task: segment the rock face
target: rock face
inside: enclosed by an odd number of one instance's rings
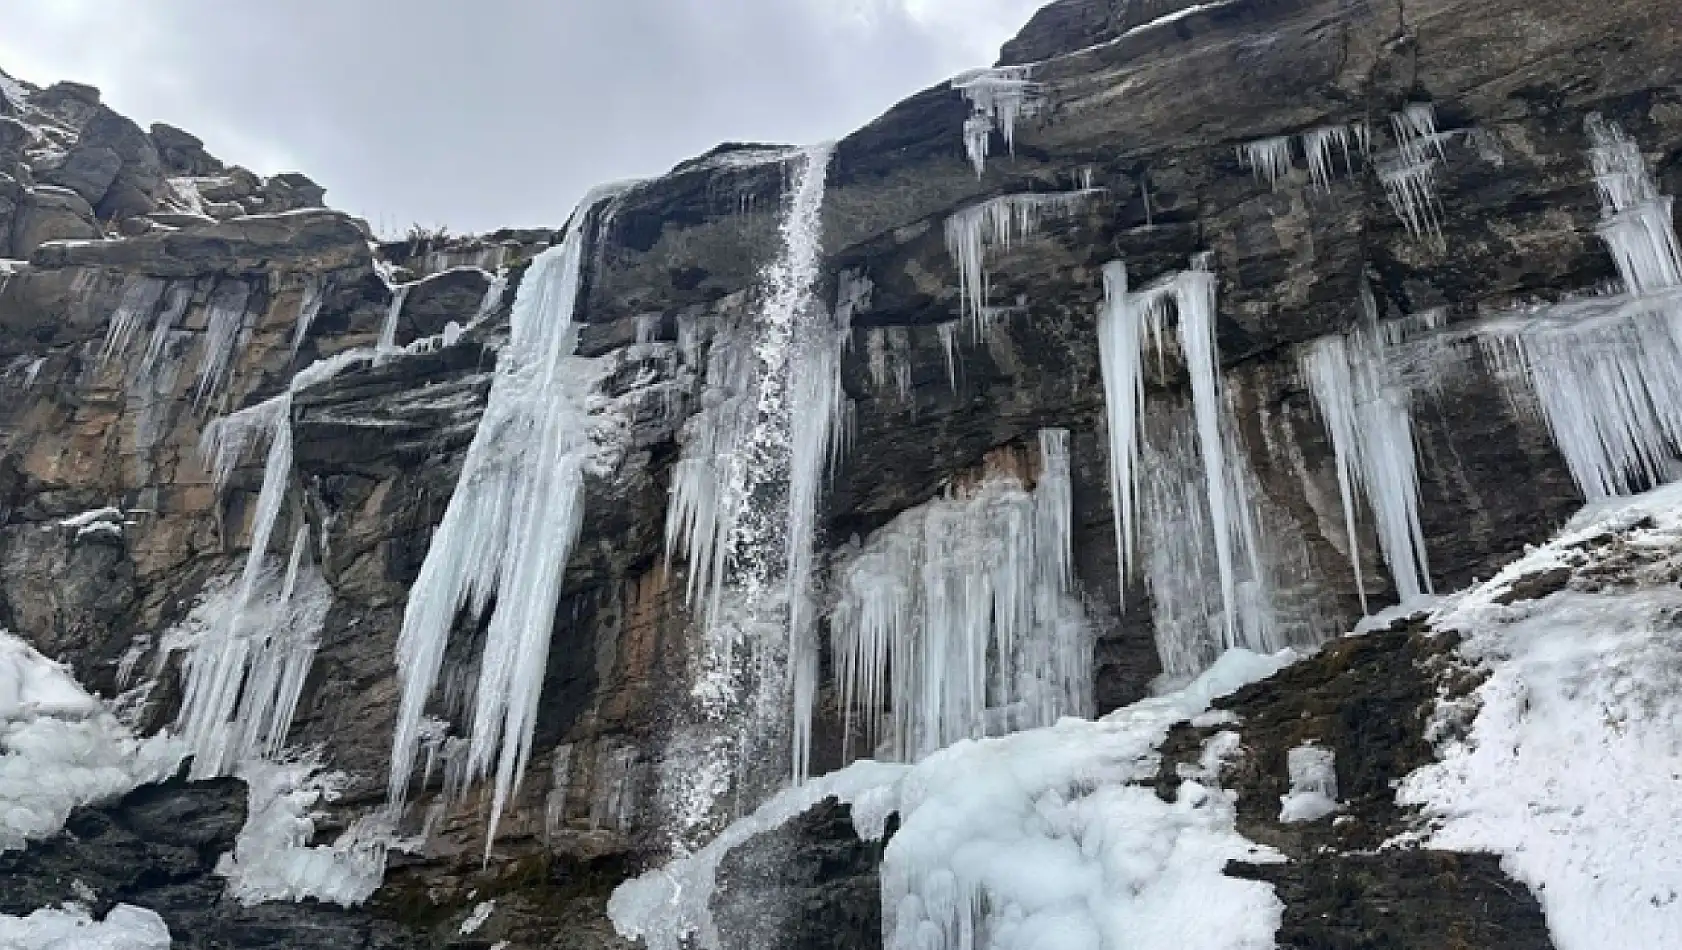
[[[1601,209],[1586,160],[1585,117],[1598,111],[1634,135],[1667,193],[1682,193],[1682,36],[1658,0],[1429,2],[1059,0],[1004,49],[1005,63],[1033,63],[1042,106],[978,178],[963,149],[968,103],[946,86],[918,93],[836,147],[823,211],[825,299],[836,299],[844,272],[869,282],[841,367],[854,430],[822,507],[822,562],[1048,427],[1071,432],[1074,573],[1093,633],[1098,712],[1142,698],[1161,671],[1147,585],[1118,575],[1097,336],[1105,264],[1122,259],[1138,287],[1211,251],[1220,289],[1215,335],[1264,529],[1289,555],[1288,605],[1302,641],[1346,631],[1360,613],[1351,553],[1376,608],[1396,599],[1368,513],[1349,552],[1332,448],[1297,364],[1303,345],[1356,325],[1369,287],[1380,319],[1443,315],[1411,397],[1425,545],[1435,586],[1451,590],[1491,571],[1559,524],[1582,500],[1543,422],[1513,406],[1469,328],[1491,312],[1592,291],[1618,274],[1595,231]],[[111,697],[133,685],[118,667],[136,651],[142,724],[167,725],[181,705],[180,658],[157,648],[213,583],[240,571],[263,478],[262,452],[248,452],[218,493],[196,448],[209,418],[278,396],[306,365],[376,343],[394,297],[384,273],[424,277],[398,311],[397,346],[473,324],[458,341],[362,361],[291,400],[296,457],[276,538],[307,526],[333,600],[289,740],[348,774],[333,820],[345,823],[382,803],[399,691],[393,660],[404,608],[479,421],[525,264],[560,232],[503,232],[465,241],[425,235],[372,249],[362,223],[321,207],[322,189],[301,175],[264,179],[213,159],[191,135],[163,125],[146,134],[101,105],[96,90],[61,83],[0,115],[0,258],[0,319],[0,619]],[[233,918],[240,947],[321,945],[382,946],[622,946],[603,914],[612,887],[670,849],[654,770],[678,735],[696,647],[683,559],[666,560],[664,519],[683,426],[703,400],[696,330],[753,313],[777,242],[788,150],[730,145],[628,191],[590,230],[578,340],[615,422],[616,457],[587,480],[587,519],[569,565],[548,655],[531,765],[484,864],[485,815],[474,796],[434,813],[423,852],[393,857],[387,885],[363,912],[266,908]],[[1547,946],[1535,903],[1480,856],[1363,851],[1404,827],[1385,785],[1428,755],[1413,715],[1437,683],[1423,669],[1441,647],[1400,631],[1339,649],[1233,701],[1266,734],[1240,787],[1246,833],[1299,859],[1283,868],[1234,869],[1272,882],[1287,905],[1286,946]],[[791,914],[788,947],[870,946],[877,920],[873,849],[851,839],[832,809],[754,845],[725,872]],[[953,214],[992,197],[1094,189],[1032,237],[987,255],[992,303],[1008,304],[982,333],[953,332],[962,304],[944,225]],[[1360,820],[1325,841],[1266,821],[1286,744],[1311,727],[1353,768]],[[1441,241],[1411,234],[1379,180],[1392,114],[1429,102],[1446,140],[1437,174]],[[1374,154],[1338,152],[1329,181],[1310,180],[1300,135],[1358,123],[1375,138]],[[1292,167],[1273,183],[1238,162],[1245,142],[1295,135]],[[837,691],[826,658],[815,764],[842,764]],[[1185,403],[1188,375],[1170,359],[1148,375],[1148,406],[1165,413]],[[56,522],[107,504],[127,511],[121,537],[79,538]],[[458,679],[470,673],[483,631],[464,619],[444,664]],[[78,820],[127,828],[126,849],[170,843],[127,821],[126,802]],[[209,372],[213,324],[233,312],[238,334],[224,373]],[[107,341],[114,315],[130,300],[151,301],[131,339]],[[31,850],[21,910],[58,870]],[[232,789],[173,786],[151,793],[182,807]],[[498,908],[475,936],[455,932],[472,907],[494,896]],[[203,853],[194,853],[194,901],[214,901]],[[485,294],[498,267],[510,284],[501,301]],[[764,911],[749,903],[720,911],[750,922]],[[459,694],[434,711],[459,719]],[[436,801],[441,773],[418,796]]]

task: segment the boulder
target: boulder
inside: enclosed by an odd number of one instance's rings
[[[224,164],[206,151],[202,140],[183,130],[164,123],[154,123],[150,129],[150,137],[160,157],[164,169],[168,174],[176,176],[199,177],[217,175],[224,171]]]
[[[42,245],[50,242],[92,240],[103,236],[93,210],[81,195],[69,189],[43,185],[24,191],[11,225],[10,253],[19,258],[26,258]]]

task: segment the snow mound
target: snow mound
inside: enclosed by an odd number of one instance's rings
[[[121,904],[111,910],[103,921],[94,921],[87,910],[77,905],[68,905],[62,909],[42,908],[23,918],[0,915],[0,950],[170,950],[171,936],[166,924],[154,911]]]
[[[1528,554],[1492,580],[1438,610],[1432,625],[1464,634],[1461,652],[1486,668],[1490,676],[1471,698],[1477,713],[1466,736],[1443,742],[1440,761],[1411,775],[1399,791],[1400,802],[1421,805],[1434,827],[1427,840],[1432,847],[1500,853],[1505,872],[1530,886],[1543,906],[1556,944],[1562,950],[1682,946],[1682,773],[1682,594],[1675,582],[1682,569],[1682,486],[1670,486],[1631,500],[1592,505],[1553,542]],[[1541,599],[1502,603],[1524,593],[1521,581],[1565,569],[1575,575],[1567,589]],[[1444,703],[1440,716],[1448,726],[1468,704]]]
[[[75,807],[125,794],[140,785],[164,780],[175,772],[184,754],[178,742],[166,735],[140,740],[76,683],[68,671],[9,633],[0,630],[0,851],[22,848],[26,841],[55,834]]]

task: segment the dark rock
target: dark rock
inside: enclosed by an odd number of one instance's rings
[[[107,267],[159,277],[194,277],[215,274],[261,277],[274,268],[334,270],[367,266],[370,258],[366,240],[351,219],[338,211],[318,210],[277,215],[246,217],[159,234],[149,234],[132,240],[86,244],[46,244],[32,253],[31,262],[42,268]]]
[[[150,136],[168,173],[175,176],[202,177],[221,173],[225,166],[218,160],[205,151],[203,141],[189,133],[173,126],[162,123],[154,123],[150,130]]]
[[[861,842],[852,828],[851,808],[829,799],[770,833],[759,835],[729,853],[718,872],[713,912],[726,947],[774,946],[788,950],[868,950],[882,946],[882,913],[879,875],[885,842]]]
[[[45,185],[24,191],[11,223],[11,252],[21,257],[28,257],[44,244],[65,240],[81,241],[99,239],[102,235],[94,211],[80,194],[67,189]]]
[[[441,333],[449,322],[465,323],[463,316],[476,314],[492,279],[483,271],[471,268],[458,268],[424,279],[410,288],[399,317],[397,340],[398,345],[406,345],[416,339]]]
[[[163,163],[150,138],[132,121],[107,108],[100,107],[81,126],[79,138],[60,162],[36,169],[39,178],[44,182],[72,189],[87,200],[102,220],[120,219],[147,213],[155,209],[165,189]]]

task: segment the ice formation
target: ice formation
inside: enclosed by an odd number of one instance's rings
[[[230,373],[247,336],[247,304],[251,287],[243,281],[234,280],[222,283],[215,290],[207,307],[206,326],[194,390],[194,405],[202,406],[221,388]]]
[[[687,558],[689,603],[698,620],[692,655],[694,716],[663,756],[659,795],[676,848],[688,848],[687,837],[710,818],[720,797],[732,788],[750,800],[764,789],[774,762],[789,762],[775,746],[784,734],[792,741],[792,763],[781,774],[805,777],[817,673],[815,618],[810,589],[821,483],[842,433],[839,367],[844,328],[815,295],[821,261],[822,207],[833,146],[824,143],[798,152],[781,232],[782,250],[763,275],[765,297],[756,312],[742,324],[717,329],[710,345],[701,410],[683,427],[683,455],[675,469],[666,525],[667,555]],[[695,354],[694,329],[680,330],[680,349]],[[844,306],[857,290],[841,287]]]
[[[1334,177],[1333,148],[1340,149],[1346,171],[1352,172],[1354,167],[1350,149],[1351,135],[1350,126],[1336,125],[1307,131],[1303,136],[1303,147],[1308,162],[1312,183],[1322,191],[1329,191]]]
[[[1393,377],[1384,330],[1374,320],[1370,294],[1365,294],[1365,315],[1361,324],[1346,333],[1326,336],[1310,343],[1300,358],[1301,371],[1332,442],[1347,533],[1347,545],[1364,613],[1368,607],[1357,536],[1357,489],[1364,496],[1374,517],[1380,547],[1389,566],[1398,597],[1404,603],[1433,592],[1420,516],[1419,489],[1408,388]]]
[[[160,916],[154,911],[121,903],[109,910],[103,920],[95,921],[87,908],[78,904],[69,904],[61,908],[42,908],[23,918],[0,914],[0,950],[170,950],[172,943],[170,931]]]
[[[376,348],[381,352],[388,352],[396,348],[396,337],[400,318],[408,297],[415,284],[411,283],[393,287],[392,298],[381,326]]]
[[[463,607],[475,618],[491,611],[471,711],[469,743],[463,767],[469,783],[496,771],[486,849],[491,848],[503,810],[525,773],[563,574],[582,523],[585,477],[592,448],[585,405],[593,374],[580,372],[572,359],[577,340],[576,310],[589,214],[608,196],[598,191],[579,206],[561,244],[537,256],[522,282],[511,315],[511,337],[499,358],[487,405],[441,524],[435,533],[406,607],[397,652],[401,698],[391,760],[389,799],[397,809],[407,799],[428,701],[439,678],[450,634]]]
[[[990,289],[985,256],[989,248],[1008,249],[1014,244],[1034,236],[1046,219],[1071,215],[1099,190],[1088,185],[1077,190],[1059,193],[1026,193],[1001,196],[958,211],[947,220],[945,230],[947,248],[959,271],[961,314],[972,333],[978,337],[985,326],[984,312],[988,305]]]
[[[79,685],[64,667],[45,657],[11,633],[0,631],[0,852],[23,847],[26,841],[57,833],[74,807],[125,794],[139,785],[160,781],[173,774],[185,750],[167,735],[140,740]]]
[[[122,356],[126,353],[139,327],[153,317],[168,284],[157,278],[131,277],[125,281],[117,307],[111,316],[105,340],[100,353],[101,366],[115,356]]]
[[[1281,798],[1281,809],[1279,821],[1286,824],[1317,821],[1337,811],[1338,786],[1335,765],[1335,755],[1331,750],[1309,745],[1303,745],[1290,750],[1287,756],[1287,765],[1290,781],[1289,793]]]
[[[1378,175],[1396,214],[1414,237],[1441,243],[1441,205],[1437,193],[1437,176],[1440,160],[1446,157],[1444,146],[1446,135],[1437,132],[1434,107],[1428,103],[1413,103],[1391,117],[1392,128],[1398,143],[1397,153],[1378,162]]]
[[[1146,355],[1154,349],[1160,366],[1165,360],[1167,314],[1177,313],[1177,343],[1190,379],[1196,443],[1203,470],[1203,511],[1184,513],[1199,530],[1208,529],[1218,571],[1221,606],[1221,648],[1265,645],[1252,640],[1252,631],[1260,632],[1269,625],[1258,614],[1264,596],[1260,590],[1242,583],[1243,576],[1259,581],[1258,538],[1247,485],[1235,468],[1236,440],[1226,414],[1215,335],[1217,280],[1202,259],[1189,270],[1168,276],[1139,292],[1130,292],[1125,264],[1115,261],[1104,268],[1106,299],[1099,317],[1100,357],[1106,395],[1112,489],[1122,586],[1139,566],[1136,550],[1144,469],[1141,454],[1145,400]]]
[[[164,361],[171,337],[175,333],[191,302],[194,290],[190,283],[176,283],[168,290],[165,302],[155,318],[144,352],[135,372],[136,378],[140,380],[153,380]]]
[[[1633,500],[1592,505],[1556,538],[1432,615],[1431,626],[1464,635],[1461,653],[1488,675],[1470,698],[1440,704],[1434,732],[1440,759],[1404,780],[1397,798],[1402,805],[1420,805],[1431,824],[1427,847],[1500,854],[1503,871],[1529,886],[1545,912],[1554,945],[1566,950],[1682,946],[1682,918],[1676,856],[1682,852],[1682,797],[1676,793],[1682,760],[1675,724],[1682,721],[1682,646],[1673,627],[1682,603],[1674,579],[1682,553],[1682,487],[1668,486]],[[1542,599],[1501,603],[1519,580],[1559,569],[1578,573],[1588,581]]]
[[[995,474],[902,515],[874,534],[854,557],[836,570],[837,603],[831,621],[834,662],[848,734],[864,740],[864,750],[911,763],[962,739],[1050,725],[1060,717],[1090,714],[1092,641],[1080,603],[1072,593],[1070,476],[1067,431],[1047,430],[1040,433],[1038,483],[1031,492],[1015,474]]]
[[[247,906],[268,902],[312,899],[348,907],[364,903],[382,884],[392,833],[380,815],[362,818],[340,835],[333,845],[310,845],[316,831],[312,811],[321,801],[334,799],[345,778],[341,775],[321,775],[313,762],[277,762],[250,760],[239,766],[238,775],[248,786],[248,817],[235,842],[235,849],[218,860],[217,873],[228,880],[230,895]]]
[[[951,81],[951,87],[962,94],[974,110],[964,125],[965,150],[979,178],[983,175],[990,150],[992,135],[996,132],[1002,136],[1013,155],[1017,122],[1036,114],[1040,104],[1040,87],[1030,79],[1032,66],[1010,66],[966,72]]]
[[[1275,672],[1296,658],[1291,652],[1269,657],[1234,650],[1181,692],[1143,701],[1094,723],[1072,719],[1002,738],[963,741],[910,767],[864,761],[778,795],[696,853],[620,886],[609,903],[609,914],[621,936],[644,940],[652,950],[718,949],[723,941],[710,912],[718,868],[731,849],[794,818],[829,796],[852,805],[855,827],[864,840],[881,840],[889,815],[898,812],[902,823],[885,851],[883,870],[884,945],[892,950],[981,950],[986,947],[1129,947],[1144,950],[1256,950],[1272,946],[1282,907],[1267,885],[1224,877],[1227,860],[1268,861],[1279,857],[1237,835],[1231,795],[1214,786],[1214,777],[1181,782],[1175,802],[1165,802],[1156,795],[1157,748],[1173,725],[1203,713],[1214,699]]]
[[[1240,165],[1251,169],[1258,179],[1265,179],[1270,186],[1276,186],[1278,181],[1290,174],[1292,159],[1291,142],[1289,136],[1276,136],[1244,143],[1238,147],[1237,152]]]
[[[291,345],[291,353],[295,356],[308,336],[310,330],[324,303],[329,287],[328,279],[320,275],[312,274],[305,277]]]
[[[1621,130],[1594,115],[1587,124],[1594,145],[1590,155],[1604,203],[1601,234],[1624,276],[1627,294],[1571,300],[1489,323],[1480,341],[1487,361],[1499,379],[1520,382],[1542,414],[1578,486],[1590,500],[1636,491],[1671,479],[1678,447],[1682,445],[1682,386],[1675,369],[1682,361],[1682,278],[1676,270],[1677,237],[1670,221],[1670,198],[1661,196],[1635,145]],[[1515,397],[1509,384],[1509,399],[1522,407],[1531,400]]]

